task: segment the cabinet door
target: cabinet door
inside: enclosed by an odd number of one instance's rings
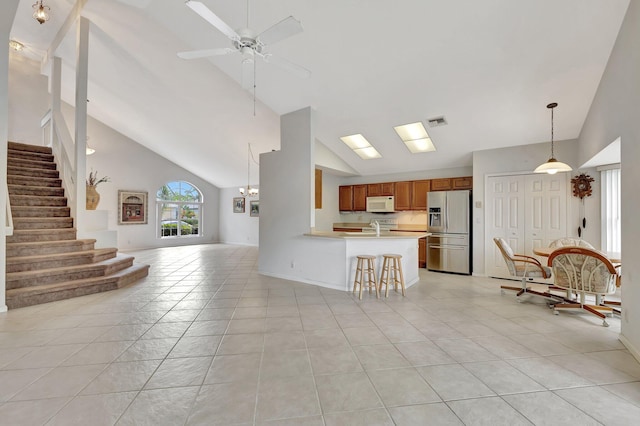
[[[453,178],[452,181],[452,189],[455,190],[461,190],[472,189],[472,184],[473,182],[472,177],[468,176],[470,177],[465,177]]]
[[[353,211],[365,211],[366,209],[367,185],[353,185]]]
[[[425,237],[418,239],[418,252],[419,268],[426,268],[426,256],[427,250],[426,237]]]
[[[339,211],[353,211],[353,186],[350,185],[346,186],[339,186]]]
[[[381,191],[380,195],[383,196],[394,196],[395,184],[394,182],[388,182],[386,183],[381,183]]]
[[[452,188],[451,185],[451,179],[449,178],[442,178],[440,179],[432,179],[431,182],[431,191],[449,190]]]
[[[413,186],[412,190],[413,194],[412,201],[412,210],[418,210],[427,211],[427,194],[430,190],[430,180],[420,180],[418,181],[413,181]]]
[[[400,182],[395,182],[395,210],[399,211],[406,210],[411,210],[411,194],[413,186],[411,181],[404,181]]]
[[[322,170],[320,169],[315,169],[315,209],[322,209]]]
[[[376,184],[367,184],[367,196],[378,196],[382,195],[382,184],[378,183],[374,183]]]

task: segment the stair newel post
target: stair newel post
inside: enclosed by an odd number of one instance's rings
[[[88,72],[88,55],[89,33],[90,21],[84,17],[79,17],[77,25],[76,50],[76,74],[75,107],[75,150],[74,173],[75,190],[74,199],[71,207],[75,214],[76,228],[81,233],[84,229],[85,221],[85,210],[86,188],[85,184],[86,176],[86,150],[87,128]]]

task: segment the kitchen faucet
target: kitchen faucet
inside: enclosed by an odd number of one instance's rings
[[[378,221],[376,220],[372,220],[370,224],[371,226],[375,227],[376,232],[376,236],[380,237],[380,225]]]

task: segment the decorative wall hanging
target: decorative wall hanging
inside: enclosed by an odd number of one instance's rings
[[[144,191],[140,191],[118,190],[119,213],[118,222],[119,225],[134,224],[147,224],[147,208],[148,192]]]
[[[580,198],[580,206],[579,219],[578,236],[581,237],[582,236],[582,232],[586,227],[586,222],[584,200],[586,197],[590,197],[592,194],[592,190],[591,183],[595,180],[588,175],[583,173],[571,179],[573,190],[573,196]]]
[[[258,217],[259,215],[259,200],[253,200],[251,201],[250,202],[250,216],[253,217]]]
[[[233,212],[236,213],[244,213],[245,211],[245,198],[241,197],[234,197],[233,200]]]

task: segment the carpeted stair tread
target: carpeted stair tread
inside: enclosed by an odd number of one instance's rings
[[[135,264],[127,268],[116,272],[107,276],[77,280],[66,281],[53,284],[33,286],[24,288],[6,290],[6,303],[8,308],[12,309],[60,300],[117,289],[125,286],[147,276],[148,274],[149,265]]]
[[[56,229],[14,229],[13,235],[6,237],[6,243],[32,242],[54,241],[65,240],[76,240],[76,228],[58,228]]]
[[[18,185],[12,184],[8,184],[8,190],[10,195],[24,195],[45,196],[64,197],[64,188],[60,187],[42,186]]]
[[[55,162],[54,154],[39,153],[26,151],[15,150],[9,149],[7,152],[7,157],[10,162],[11,159],[24,160],[36,161],[45,162]]]
[[[36,169],[27,167],[14,166],[7,164],[7,176],[21,176],[38,177],[54,179],[55,178],[59,178],[59,171],[55,170]]]
[[[52,154],[52,149],[49,147],[40,146],[10,141],[8,141],[8,149],[11,150],[27,152],[41,153],[48,154]]]
[[[15,230],[32,229],[54,229],[73,228],[73,218],[69,217],[15,217],[13,220],[14,228]]]
[[[59,178],[55,178],[35,177],[19,175],[7,175],[7,183],[10,185],[37,186],[46,187],[61,187],[63,181]]]
[[[99,249],[62,253],[33,255],[16,257],[8,257],[6,261],[6,268],[7,272],[22,272],[32,270],[46,269],[96,263],[108,259],[113,258],[117,256],[117,248],[103,248]]]
[[[67,207],[67,198],[65,197],[48,196],[32,195],[10,195],[10,201],[12,206],[18,207],[22,206],[37,207]]]
[[[19,157],[13,156],[15,157],[8,157],[7,162],[8,166],[17,167],[29,168],[33,169],[56,170],[57,166],[55,162],[49,161],[42,161],[37,158],[27,157],[25,156]]]
[[[14,218],[19,217],[70,217],[70,207],[52,206],[12,206],[12,215]]]
[[[135,257],[118,253],[115,257],[91,264],[81,265],[76,265],[65,267],[50,268],[31,271],[15,272],[8,272],[6,275],[6,289],[12,289],[22,287],[58,283],[58,282],[78,280],[98,277],[108,275],[131,266]]]
[[[93,250],[96,240],[94,239],[77,239],[75,240],[63,240],[43,242],[31,242],[9,243],[6,244],[7,257],[46,254],[50,254],[88,250]]]

